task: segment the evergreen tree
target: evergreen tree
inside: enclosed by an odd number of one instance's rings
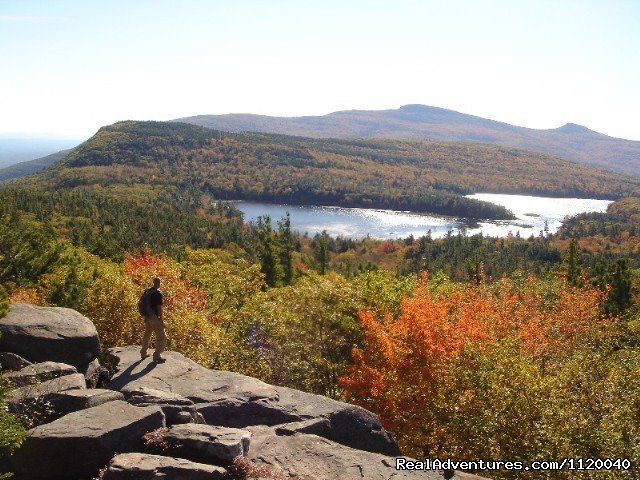
[[[291,225],[289,212],[287,212],[286,216],[278,222],[278,236],[280,251],[280,261],[282,272],[282,284],[289,285],[292,283],[294,271],[293,270],[293,259],[292,255],[294,248],[294,244],[291,229]]]
[[[269,287],[273,287],[277,285],[280,276],[279,271],[278,253],[274,238],[274,233],[271,224],[271,219],[269,215],[263,218],[259,216],[258,223],[258,236],[259,240],[258,251],[258,255],[261,265],[261,271],[265,276],[265,281]]]
[[[609,313],[616,314],[622,313],[631,303],[632,296],[631,293],[631,280],[628,263],[625,259],[618,259],[612,266],[609,276],[609,283],[611,287],[608,298],[607,307]]]
[[[575,286],[579,285],[580,273],[580,268],[578,264],[580,254],[579,251],[576,239],[572,238],[569,245],[565,258],[565,262],[567,266],[566,278],[569,284]]]
[[[323,275],[325,274],[328,268],[329,257],[328,240],[328,235],[326,231],[323,231],[322,234],[318,235],[314,238],[314,256],[317,263],[317,269],[320,274]]]

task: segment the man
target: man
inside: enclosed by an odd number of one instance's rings
[[[165,359],[161,356],[166,348],[167,340],[163,318],[163,295],[159,287],[162,280],[158,277],[153,278],[153,286],[145,292],[144,297],[145,301],[144,310],[145,330],[142,342],[141,355],[141,359],[145,359],[149,356],[147,352],[149,345],[152,333],[155,333],[156,347],[153,357],[154,362],[160,363],[164,363]]]

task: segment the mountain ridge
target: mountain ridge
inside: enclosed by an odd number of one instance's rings
[[[640,176],[640,141],[615,138],[574,123],[569,123],[553,129],[536,129],[512,125],[508,123],[437,107],[415,104],[407,104],[397,109],[379,110],[347,110],[334,112],[321,116],[281,117],[251,114],[198,115],[173,120],[222,131],[237,132],[247,131],[303,136],[317,138],[377,138],[474,142],[535,151],[550,154],[571,161],[637,177]]]
[[[512,218],[512,214],[502,207],[466,198],[465,194],[485,192],[616,199],[637,190],[640,184],[637,179],[571,163],[552,156],[518,149],[471,143],[374,139],[319,139],[260,133],[226,133],[184,123],[125,121],[101,128],[93,137],[73,150],[60,161],[36,175],[22,179],[20,183],[52,190],[83,188],[101,189],[113,195],[139,196],[150,188],[165,188],[175,192],[196,192],[221,200],[250,200],[300,205],[326,205],[395,209],[471,218]]]

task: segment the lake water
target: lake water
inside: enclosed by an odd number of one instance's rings
[[[233,203],[244,213],[245,221],[256,221],[259,216],[269,215],[275,228],[276,221],[290,213],[292,229],[312,236],[325,230],[332,236],[342,236],[352,238],[360,238],[369,235],[373,238],[383,239],[402,238],[412,235],[416,237],[424,236],[430,229],[434,238],[445,236],[450,229],[455,234],[462,230],[469,236],[480,232],[489,236],[507,236],[519,232],[522,237],[538,235],[547,221],[550,233],[555,233],[565,217],[585,212],[604,212],[611,201],[606,200],[538,197],[531,196],[481,193],[467,196],[505,206],[517,216],[517,220],[484,222],[474,225],[469,225],[462,219],[456,219],[417,214],[409,212],[376,209],[348,208],[325,206],[298,206],[239,201]]]

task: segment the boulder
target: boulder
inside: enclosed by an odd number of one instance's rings
[[[370,452],[366,452],[341,445],[325,438],[314,435],[297,433],[280,437],[272,427],[256,426],[247,428],[252,434],[250,458],[257,466],[268,466],[283,473],[287,477],[293,477],[306,480],[363,480],[413,479],[430,480],[443,480],[442,471],[411,471],[395,470],[396,458]],[[456,472],[452,479],[481,480],[481,478],[473,475]]]
[[[16,354],[9,352],[0,352],[0,369],[7,371],[12,371],[19,370],[31,364],[31,362]]]
[[[32,362],[52,361],[65,363],[77,367],[85,365],[94,360],[99,352],[99,341],[97,332],[92,322],[82,315],[74,310],[66,308],[50,307],[39,307],[27,304],[18,303],[12,304],[6,316],[0,320],[0,349],[17,354]]]
[[[2,376],[14,386],[23,386],[30,385],[64,376],[71,375],[78,373],[76,368],[67,364],[48,361],[29,365],[17,371],[6,373]]]
[[[95,476],[99,469],[105,466],[116,452],[132,452],[142,448],[142,436],[147,432],[164,427],[166,419],[158,407],[135,407],[123,401],[116,400],[91,408],[69,414],[51,423],[37,427],[29,431],[27,438],[20,448],[12,455],[10,462],[18,477],[26,480],[64,477]]]
[[[220,467],[191,462],[187,460],[162,456],[137,453],[126,453],[115,456],[102,477],[102,480],[220,480],[228,478],[226,469]]]
[[[26,404],[45,397],[52,393],[61,392],[78,389],[82,390],[86,389],[85,379],[82,374],[75,373],[75,374],[63,376],[36,384],[19,387],[9,391],[5,401],[10,405],[21,404]]]
[[[175,456],[205,463],[214,464],[230,465],[234,458],[248,454],[251,435],[248,431],[239,429],[199,424],[186,424],[172,426],[164,437],[170,447],[169,452]]]
[[[122,393],[104,389],[87,389],[85,390],[72,390],[48,394],[45,398],[50,404],[54,412],[54,416],[56,419],[73,412],[98,406],[111,401],[124,400],[124,396]]]
[[[207,369],[175,352],[165,352],[166,363],[156,364],[149,360],[140,360],[139,347],[131,346],[114,348],[109,351],[116,371],[108,387],[118,390],[131,391],[144,387],[180,395],[196,403],[195,409],[202,415],[208,424],[237,428],[259,424],[271,426],[314,419],[325,419],[326,430],[322,430],[325,437],[354,448],[390,455],[399,454],[399,448],[389,433],[383,429],[376,416],[365,409],[342,402],[288,388],[272,386],[254,378],[234,373]]]
[[[96,359],[82,366],[78,367],[78,371],[84,375],[88,388],[95,389],[107,383],[109,375],[108,370],[99,363],[98,359]]]

